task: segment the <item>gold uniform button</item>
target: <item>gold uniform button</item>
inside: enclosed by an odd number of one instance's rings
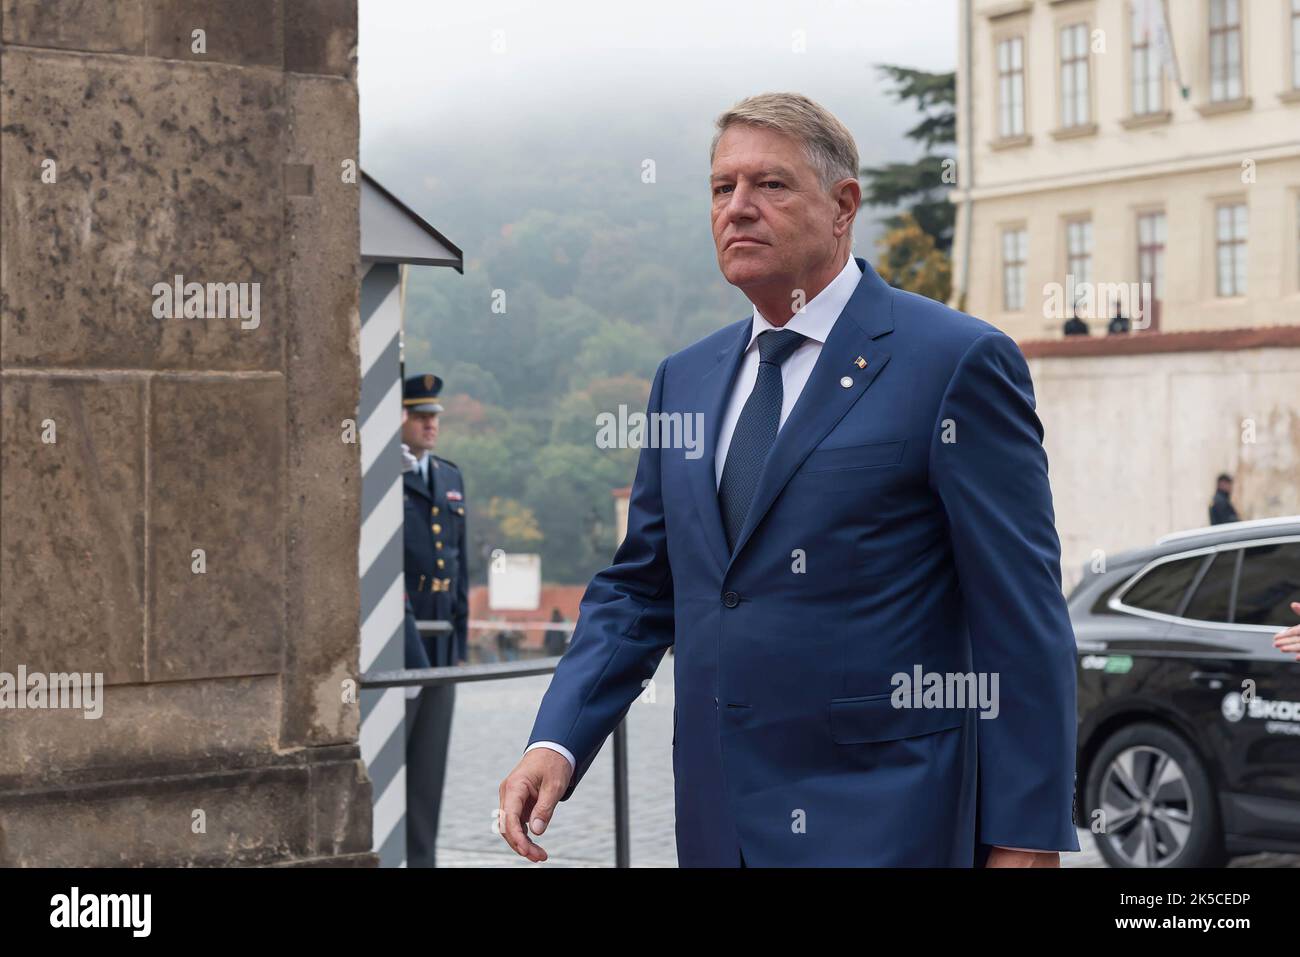
[[[437,561],[437,567],[441,569],[445,567],[445,560],[440,558]]]
[[[437,506],[433,506],[432,509],[432,514],[436,516],[437,515],[439,514],[439,507]]]
[[[435,548],[439,550],[443,549],[443,543],[440,541],[436,542],[435,543]]]
[[[431,526],[433,533],[440,533],[442,529],[440,524],[435,523]]]

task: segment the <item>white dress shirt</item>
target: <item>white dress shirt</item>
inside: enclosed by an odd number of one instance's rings
[[[721,422],[715,454],[715,485],[719,485],[732,437],[743,408],[756,383],[760,356],[755,341],[761,332],[782,328],[798,332],[807,338],[781,365],[783,394],[778,430],[783,426],[805,387],[829,333],[851,297],[863,275],[851,253],[837,276],[783,326],[775,326],[764,318],[755,305],[753,310],[750,337]],[[569,750],[556,742],[537,741],[524,751],[545,747],[562,754],[575,769],[577,761]]]
[[[402,445],[407,454],[411,455],[415,462],[414,471],[427,483],[431,462],[431,458],[427,450],[421,453],[416,459],[406,445]],[[404,689],[405,699],[412,700],[418,698],[422,688],[418,686],[409,686]]]
[[[755,341],[762,332],[782,328],[800,333],[807,338],[789,356],[781,366],[783,395],[778,431],[783,426],[804,388],[830,331],[863,276],[851,254],[837,276],[783,326],[774,326],[754,307],[750,337],[721,422],[715,456],[715,485],[720,485],[724,465],[734,431],[744,406],[756,383],[760,357]]]

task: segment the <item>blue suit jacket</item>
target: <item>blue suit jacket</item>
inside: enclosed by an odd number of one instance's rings
[[[989,324],[889,286],[859,258],[864,275],[832,331],[766,462],[746,525],[728,554],[717,501],[714,461],[717,432],[752,323],[748,317],[667,358],[656,371],[648,411],[705,414],[704,455],[691,459],[683,449],[642,448],[630,500],[627,534],[610,567],[596,575],[585,594],[573,639],[542,702],[530,740],[558,741],[578,759],[566,800],[669,646],[675,644],[674,760],[678,857],[686,867],[747,865],[972,866],[993,846],[1078,850],[1072,815],[1076,731],[1074,642],[1060,585],[1059,556],[1042,436],[1027,366],[1015,343]],[[999,715],[984,720],[973,707],[894,708],[892,675],[923,672],[999,674]]]

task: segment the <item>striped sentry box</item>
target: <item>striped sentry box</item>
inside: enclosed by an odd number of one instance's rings
[[[401,324],[400,265],[374,262],[363,275],[360,299],[361,326],[360,349],[362,386],[357,421],[361,423],[362,500],[359,563],[361,602],[361,639],[360,664],[362,672],[403,668],[403,509],[400,440],[401,412],[400,328]],[[406,864],[405,689],[362,690],[360,748],[373,785],[373,842],[383,867],[400,867]]]

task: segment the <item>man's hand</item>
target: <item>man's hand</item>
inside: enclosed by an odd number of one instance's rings
[[[563,755],[546,747],[539,747],[525,753],[516,767],[501,784],[499,789],[500,831],[503,838],[517,854],[535,862],[545,861],[549,857],[543,848],[532,841],[524,822],[529,821],[533,833],[541,835],[548,824],[557,804],[567,788],[572,772],[569,762]]]
[[[1300,625],[1296,625],[1282,631],[1273,637],[1273,643],[1278,650],[1284,653],[1295,655],[1295,660],[1300,661]],[[1296,614],[1300,616],[1300,602],[1293,602],[1290,607]]]
[[[1006,868],[1037,867],[1060,868],[1059,852],[1043,852],[1012,850],[1000,847],[993,847],[990,853],[985,866],[989,868]]]

